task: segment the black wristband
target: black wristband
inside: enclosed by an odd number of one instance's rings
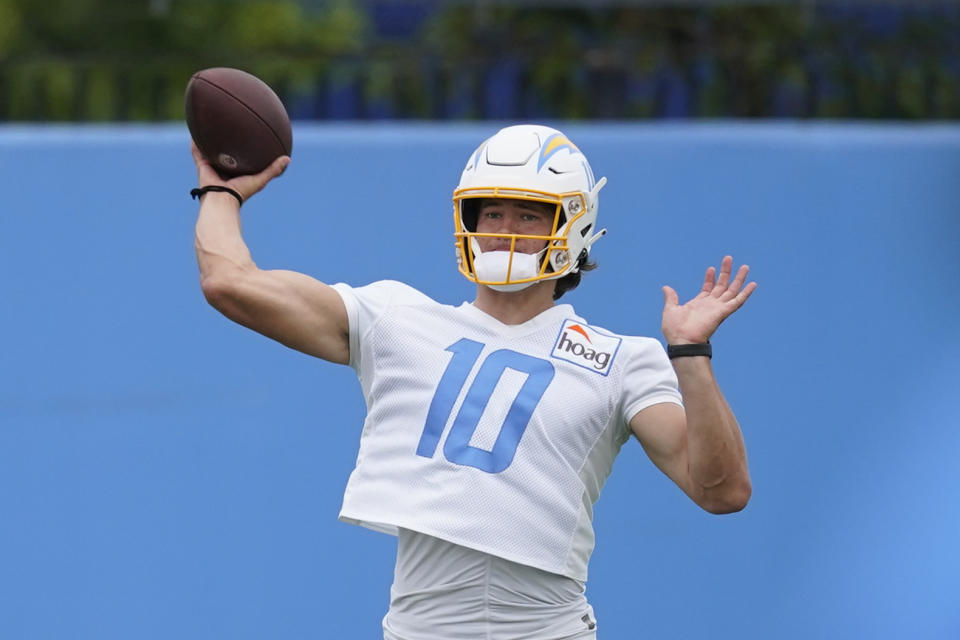
[[[190,191],[190,194],[193,199],[196,199],[208,192],[224,192],[228,193],[237,199],[238,203],[242,206],[243,202],[242,196],[236,191],[228,187],[216,185],[210,185],[205,187],[195,188]]]
[[[712,359],[712,347],[709,341],[702,343],[675,345],[667,345],[667,354],[669,359],[681,357],[704,356]]]

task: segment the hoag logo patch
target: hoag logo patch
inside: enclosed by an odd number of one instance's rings
[[[608,374],[621,343],[622,338],[602,333],[583,323],[567,319],[563,324],[551,353],[551,357],[567,361],[605,376]]]

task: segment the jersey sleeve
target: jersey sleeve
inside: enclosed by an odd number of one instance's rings
[[[630,343],[632,354],[625,368],[623,383],[622,418],[625,424],[629,424],[630,420],[638,413],[649,406],[664,402],[671,402],[682,406],[682,399],[676,375],[663,347],[658,340],[650,338],[631,338]]]
[[[364,339],[375,329],[378,322],[394,307],[405,304],[415,304],[430,300],[426,296],[408,285],[396,281],[384,280],[360,287],[355,287],[342,283],[332,285],[343,300],[348,315],[349,331],[350,366],[359,374],[363,366],[362,358]]]

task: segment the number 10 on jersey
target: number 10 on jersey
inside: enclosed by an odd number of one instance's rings
[[[452,463],[474,467],[490,473],[498,473],[509,467],[532,414],[554,376],[554,367],[549,361],[506,349],[501,349],[491,353],[484,359],[457,412],[443,448],[444,457]],[[434,456],[445,426],[459,396],[485,345],[478,342],[464,338],[446,348],[453,354],[442,376],[430,405],[416,454],[428,458]],[[526,374],[526,379],[511,403],[491,451],[471,446],[470,441],[479,424],[484,411],[494,395],[498,382],[507,368]]]

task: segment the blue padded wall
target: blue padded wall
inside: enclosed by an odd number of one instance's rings
[[[622,333],[658,335],[662,283],[690,298],[698,290],[704,268],[729,253],[751,265],[759,290],[714,338],[714,368],[745,433],[755,487],[746,511],[721,518],[703,513],[651,465],[635,441],[627,445],[596,508],[597,543],[588,590],[604,638],[955,638],[960,636],[960,500],[960,331],[960,127],[951,125],[710,123],[562,125],[610,183],[601,195],[600,221],[610,232],[594,249],[600,267],[567,297],[591,322]],[[204,303],[191,246],[196,207],[186,193],[196,183],[185,127],[0,127],[0,173],[5,188],[0,217],[0,300],[0,637],[27,640],[54,638],[373,638],[388,602],[393,539],[336,522],[341,494],[356,454],[364,404],[352,371],[292,352],[227,321]],[[257,263],[358,285],[382,278],[402,279],[440,300],[457,304],[473,293],[455,269],[450,195],[468,156],[495,124],[298,125],[291,169],[244,207],[245,234]]]

